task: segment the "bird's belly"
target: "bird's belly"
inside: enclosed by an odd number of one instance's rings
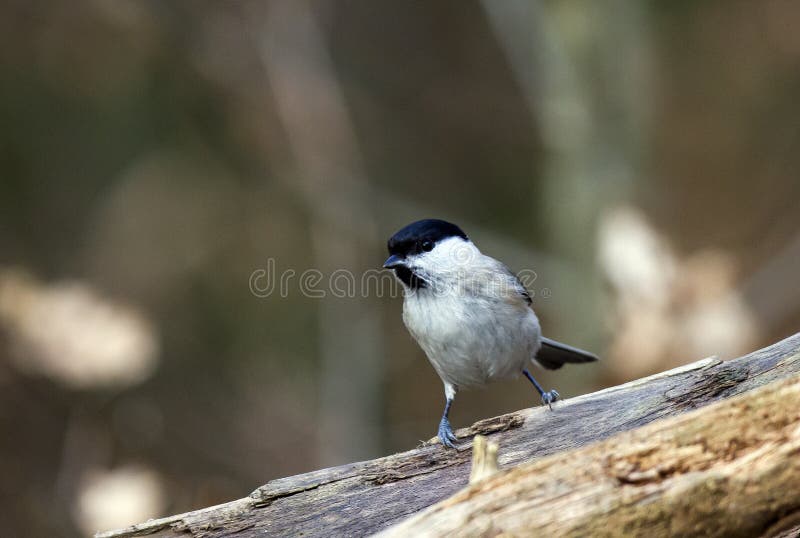
[[[514,377],[528,366],[537,349],[540,336],[538,322],[532,310],[521,311],[508,305],[485,301],[475,301],[453,300],[446,297],[425,297],[418,293],[416,297],[408,297],[404,302],[403,318],[409,330],[425,352],[433,366],[443,381],[461,388],[479,387],[492,380]]]

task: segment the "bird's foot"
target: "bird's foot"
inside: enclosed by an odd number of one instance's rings
[[[438,437],[442,444],[447,447],[456,449],[456,447],[454,443],[457,439],[453,432],[450,424],[447,418],[443,417],[439,424],[438,433]]]
[[[549,406],[552,411],[552,403],[560,399],[559,393],[554,389],[548,392],[543,392],[541,397],[543,404]]]

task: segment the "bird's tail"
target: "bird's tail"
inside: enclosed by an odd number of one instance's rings
[[[536,355],[535,360],[545,368],[550,369],[559,369],[566,363],[584,363],[598,361],[598,357],[591,353],[553,340],[548,338],[541,337],[541,347]]]

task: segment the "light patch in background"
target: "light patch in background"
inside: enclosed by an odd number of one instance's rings
[[[655,305],[664,305],[668,300],[671,286],[674,282],[676,269],[676,260],[665,238],[650,226],[639,211],[629,207],[620,207],[605,214],[600,223],[598,240],[599,264],[612,286],[619,299],[630,302],[632,306],[644,302]]]
[[[142,315],[127,306],[108,300],[87,284],[77,281],[45,285],[22,271],[0,271],[0,325],[5,328],[11,342],[13,363],[21,371],[43,375],[70,387],[81,389],[130,386],[141,382],[151,374],[157,362],[158,344],[154,328]]]
[[[93,470],[87,473],[81,483],[73,513],[76,523],[85,534],[91,535],[98,531],[124,527],[159,516],[165,508],[165,496],[162,478],[153,470],[144,466],[131,465],[112,470]]]
[[[620,372],[619,378],[634,378],[713,355],[728,358],[750,351],[756,344],[760,330],[756,317],[737,287],[737,262],[732,255],[719,249],[706,249],[684,256],[679,256],[664,235],[655,229],[637,209],[623,206],[607,212],[601,219],[598,236],[598,263],[610,284],[613,316],[609,316],[611,340],[608,356],[613,371]]]

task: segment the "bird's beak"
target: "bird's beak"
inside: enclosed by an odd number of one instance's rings
[[[391,255],[385,262],[383,265],[383,268],[390,269],[400,266],[404,265],[404,261],[403,258],[397,255]]]

